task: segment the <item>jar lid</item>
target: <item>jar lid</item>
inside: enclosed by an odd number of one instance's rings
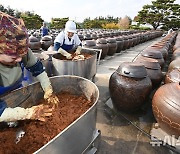
[[[34,37],[36,36],[31,35],[29,38],[29,42],[39,42],[38,38]]]
[[[85,46],[96,46],[96,41],[94,40],[85,40],[84,43]]]
[[[97,39],[96,42],[98,44],[107,44],[107,43],[106,39],[100,38],[102,39]]]
[[[119,41],[123,41],[123,38],[121,37],[116,37],[116,40]]]
[[[159,63],[156,59],[146,57],[141,56],[137,57],[138,58],[134,61],[137,62],[142,63],[145,67],[146,68],[150,69],[157,70],[161,69],[161,67]]]
[[[150,50],[144,50],[141,54],[142,56],[156,59],[163,59],[162,53],[160,51]]]
[[[147,77],[147,73],[146,69],[144,65],[137,62],[125,62],[121,64],[116,71],[117,73],[123,76],[134,78],[143,78]]]
[[[107,42],[110,43],[116,43],[116,39],[112,38],[107,38]]]
[[[42,37],[41,41],[52,41],[52,37],[48,35],[47,35],[43,37]]]

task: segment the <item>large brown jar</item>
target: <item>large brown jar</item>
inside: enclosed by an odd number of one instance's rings
[[[29,45],[30,49],[34,52],[40,52],[41,44],[39,40],[37,40],[39,39],[34,36],[32,34],[29,38]]]
[[[167,133],[171,135],[175,135],[178,138],[180,135],[180,83],[170,83],[162,86],[157,90],[153,97],[152,103],[152,107],[154,115],[161,129],[165,131]]]
[[[43,50],[47,51],[48,48],[52,45],[53,45],[53,41],[51,36],[47,35],[43,37],[42,36],[41,42],[41,46]]]
[[[83,47],[85,48],[96,49],[97,48],[96,43],[96,41],[94,40],[85,40],[83,43]]]
[[[180,58],[178,58],[174,60],[169,64],[168,71],[169,71],[173,69],[180,69]]]
[[[144,50],[141,54],[142,56],[155,59],[158,61],[161,67],[161,70],[164,66],[164,64],[165,62],[161,52],[160,51],[156,51],[150,50],[152,51],[148,50],[150,51],[146,50]]]
[[[178,49],[174,51],[172,56],[171,60],[176,60],[174,59],[180,58],[180,49]]]
[[[116,40],[115,38],[107,38],[106,41],[107,39],[107,43],[109,47],[109,49],[107,55],[112,56],[115,52],[116,54],[117,49],[117,45]]]
[[[115,52],[120,53],[122,51],[124,42],[122,37],[116,37],[115,40],[116,38],[117,46],[117,51]]]
[[[166,73],[165,79],[165,83],[179,82],[180,82],[180,69],[173,69],[169,71]]]
[[[114,106],[117,110],[128,111],[134,111],[139,109],[144,103],[151,91],[152,85],[150,78],[147,76],[147,72],[144,66],[144,65],[134,62],[123,62],[119,67],[111,76],[110,78],[109,85],[110,95]]]
[[[124,42],[123,46],[123,50],[125,50],[129,48],[129,41],[128,36],[122,36],[123,40],[123,44]]]
[[[163,78],[163,73],[162,75],[161,67],[157,60],[150,58],[148,58],[141,56],[141,58],[137,58],[136,61],[137,62],[138,62],[144,65],[146,69],[148,75],[152,82],[152,87],[155,88],[159,86],[160,85]]]
[[[168,50],[166,46],[164,45],[165,46],[158,44],[153,44],[155,45],[150,46],[145,49],[145,51],[160,51],[162,54],[164,59],[167,59],[168,55]]]
[[[108,52],[109,48],[108,44],[107,43],[106,39],[100,38],[96,40],[96,45],[98,49],[102,49],[101,58],[102,59],[104,59],[106,56]]]

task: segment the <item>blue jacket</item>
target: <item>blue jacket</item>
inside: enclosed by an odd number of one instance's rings
[[[43,27],[41,28],[42,36],[44,36],[48,35],[49,29],[47,27]]]

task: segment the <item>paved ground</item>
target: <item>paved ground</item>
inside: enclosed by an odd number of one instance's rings
[[[101,132],[101,140],[99,148],[98,154],[137,154],[141,153],[146,154],[170,154],[175,153],[166,146],[152,146],[150,143],[152,142],[150,138],[150,131],[155,120],[153,116],[150,104],[145,106],[143,110],[133,114],[128,114],[116,111],[113,107],[109,94],[109,79],[111,75],[118,67],[122,62],[132,61],[140,52],[148,46],[162,38],[158,38],[153,40],[152,40],[123,51],[120,53],[113,56],[106,56],[105,60],[101,60],[97,68],[97,73],[95,79],[95,83],[98,87],[100,92],[100,96],[97,109],[97,127]]]

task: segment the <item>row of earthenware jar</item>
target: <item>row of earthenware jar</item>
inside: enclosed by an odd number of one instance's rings
[[[125,50],[129,48],[139,44],[145,41],[147,41],[154,38],[161,36],[163,34],[159,31],[155,31],[157,32],[152,32],[138,33],[127,35],[123,35],[119,36],[109,37],[112,35],[103,35],[105,36],[100,38],[94,39],[88,39],[82,40],[83,44],[83,47],[87,48],[98,49],[102,49],[101,59],[103,59],[107,56],[105,55],[112,56],[116,53],[120,53],[123,50]],[[99,34],[95,34],[93,35],[99,36]],[[146,39],[143,38],[145,37]]]
[[[172,48],[171,53],[172,56],[170,60],[171,60],[170,64],[168,65],[168,69],[166,73],[164,82],[165,84],[160,87],[156,92],[154,95],[152,102],[152,107],[154,115],[158,123],[160,128],[168,134],[172,136],[174,134],[175,138],[179,138],[180,134],[180,58],[177,53],[175,57],[174,54],[179,52],[180,48],[180,32],[176,34],[176,39],[172,41],[174,45]]]
[[[103,31],[101,30],[97,31],[79,30],[78,33],[79,37],[82,41],[83,47],[88,48],[102,49],[102,53],[100,58],[103,59],[107,56],[105,55],[111,56],[122,51],[139,44],[149,40],[153,39],[162,35],[162,31],[117,31],[113,32]],[[51,35],[45,36],[41,38],[36,31],[32,34],[30,34],[29,41],[29,45],[31,49],[35,52],[41,51],[40,49],[47,51],[49,47],[53,45],[54,40],[58,33],[53,33],[53,35]]]
[[[29,46],[33,52],[41,52],[41,49],[45,51],[47,51],[48,48],[52,45],[53,45],[53,41],[52,37],[48,35],[41,38],[41,40],[38,40],[38,38],[32,35],[29,37]]]
[[[167,35],[159,41],[143,50],[139,56],[132,62],[126,62],[122,63],[119,67],[111,76],[109,82],[109,87],[110,95],[114,108],[119,111],[131,112],[134,111],[139,110],[142,106],[149,98],[151,92],[155,91],[155,94],[153,95],[152,104],[153,113],[157,122],[158,122],[160,128],[170,135],[175,135],[177,139],[180,135],[180,87],[180,76],[179,71],[180,63],[180,59],[178,58],[172,61],[169,66],[166,75],[170,81],[166,84],[162,85],[163,77],[162,69],[166,63],[167,59],[169,59],[169,55],[174,53],[177,50],[179,50],[179,41],[180,33],[174,32]],[[174,73],[168,74],[170,70],[173,70]],[[174,44],[176,45],[176,48],[173,48]]]

